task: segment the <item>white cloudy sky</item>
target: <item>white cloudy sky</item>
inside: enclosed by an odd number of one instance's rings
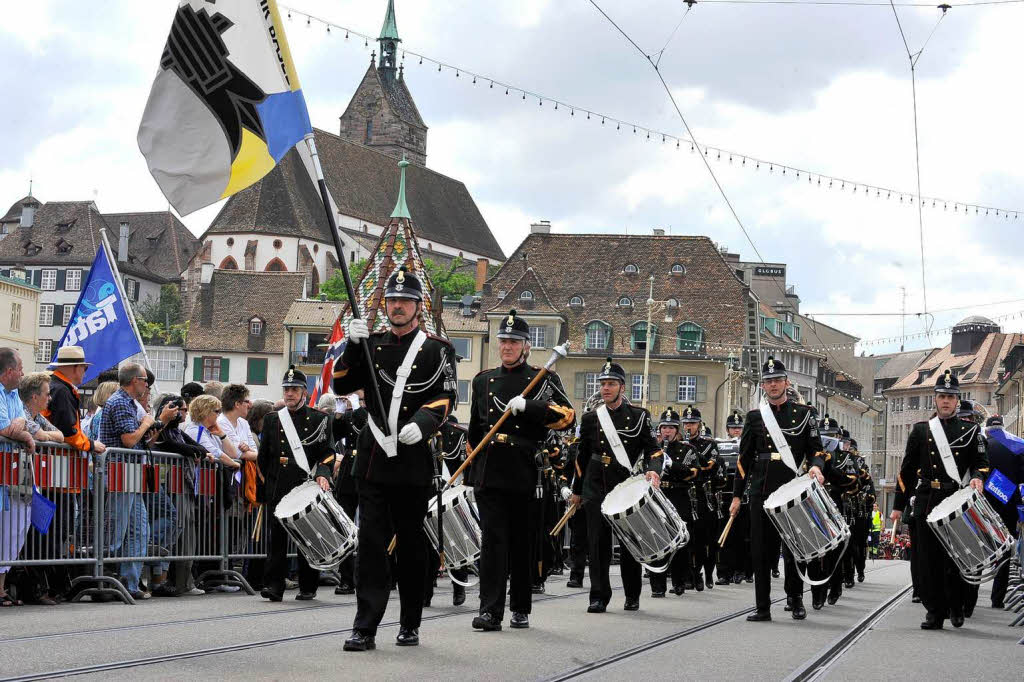
[[[699,3],[685,17],[660,63],[698,140],[791,165],[911,192],[915,187],[912,105],[907,57],[890,8]],[[429,130],[428,166],[465,181],[506,253],[515,248],[534,219],[550,219],[556,231],[649,233],[656,226],[677,234],[705,234],[751,261],[756,257],[695,154],[638,135],[513,96],[409,59],[406,77]],[[0,203],[5,207],[26,193],[30,174],[40,200],[96,199],[102,211],[157,210],[167,207],[134,143],[136,131],[175,5],[173,0],[128,1],[24,0],[7,7],[0,28],[0,89],[9,94],[0,113]],[[397,0],[398,26],[406,48],[590,109],[677,135],[684,130],[653,72],[586,0]],[[895,201],[815,187],[793,177],[713,161],[712,165],[764,260],[786,262],[806,312],[899,312],[905,286],[909,313],[923,310],[917,208]],[[917,65],[923,194],[1024,210],[1024,142],[1020,133],[1023,3],[980,7],[954,7],[939,26]],[[928,310],[963,308],[935,314],[934,328],[946,328],[968,314],[1003,315],[1024,311],[1024,288],[1018,282],[1022,219],[954,215],[951,208],[924,210]],[[371,47],[295,16],[287,29],[315,126],[331,131],[368,63]],[[660,50],[686,9],[680,0],[598,0],[647,52]],[[386,0],[294,0],[284,4],[376,36]],[[819,317],[824,321],[867,339],[900,334],[899,317]],[[900,7],[911,50],[918,50],[939,18],[937,8]],[[217,212],[215,207],[187,217],[187,224],[199,234]],[[907,333],[923,331],[919,316],[907,319]],[[1024,330],[1021,318],[1004,321],[1004,330]],[[893,344],[875,344],[867,352],[892,351]],[[928,341],[915,337],[906,347],[925,347]]]

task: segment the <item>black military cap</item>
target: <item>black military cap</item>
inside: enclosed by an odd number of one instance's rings
[[[678,427],[680,424],[680,415],[669,406],[661,415],[659,422],[659,427],[665,425]]]
[[[626,380],[625,372],[621,365],[614,362],[611,357],[608,357],[598,377],[598,381],[606,379],[613,379],[625,384]]]
[[[306,388],[307,384],[305,375],[302,371],[295,369],[294,365],[291,365],[282,378],[282,388],[287,387],[297,387]]]
[[[511,309],[507,317],[501,322],[497,335],[497,338],[517,339],[527,341],[529,341],[529,325],[525,320],[517,316],[517,310]]]
[[[744,421],[743,417],[738,410],[734,410],[732,414],[727,418],[726,424],[727,428],[742,428]]]
[[[844,428],[841,428],[841,434],[842,438],[846,440],[850,440],[850,434],[848,430]]]
[[[858,447],[856,439],[850,438],[850,442],[849,446],[851,450],[857,450]]]
[[[951,370],[947,369],[943,374],[938,377],[935,388],[935,393],[940,393],[960,395],[959,382],[957,378]]]
[[[824,435],[834,436],[840,432],[840,428],[837,421],[830,417],[826,412],[826,414],[819,424],[819,432]]]
[[[423,294],[422,285],[418,279],[414,274],[408,272],[406,266],[403,265],[394,272],[388,280],[384,296],[385,299],[390,298],[404,298],[419,301],[423,301]]]
[[[763,365],[761,379],[764,380],[782,377],[784,378],[788,376],[786,370],[785,365],[780,361],[775,360],[772,356],[769,356],[767,360]]]
[[[963,399],[960,400],[956,416],[962,418],[973,419],[975,414],[974,403],[970,400]]]
[[[986,421],[986,426],[991,427],[1003,427],[1003,418],[998,415],[989,417]]]
[[[692,406],[689,406],[683,411],[681,421],[683,423],[701,423],[701,415],[700,410]]]

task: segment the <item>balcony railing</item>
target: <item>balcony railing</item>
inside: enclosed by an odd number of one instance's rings
[[[308,350],[295,350],[290,353],[290,364],[299,365],[310,365],[321,366],[325,359],[326,353],[326,349],[317,348],[313,348]]]

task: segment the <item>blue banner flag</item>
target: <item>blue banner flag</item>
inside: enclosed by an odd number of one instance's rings
[[[71,318],[58,347],[73,345],[81,346],[89,364],[82,383],[89,382],[103,371],[142,351],[142,346],[132,326],[112,268],[102,245],[98,251]]]
[[[985,484],[985,489],[1004,504],[1008,504],[1011,496],[1013,495],[1015,486],[1014,482],[1009,479],[998,469],[994,469]]]
[[[1024,453],[1024,440],[1002,429],[996,428],[987,429],[986,436],[991,440],[1000,443],[1013,453],[1019,455]]]

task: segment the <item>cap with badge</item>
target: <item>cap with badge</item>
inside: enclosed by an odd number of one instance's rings
[[[680,424],[680,417],[679,413],[674,411],[670,406],[660,415],[659,426],[673,426],[678,427]]]
[[[497,334],[497,338],[511,339],[529,341],[529,326],[527,322],[518,316],[516,310],[512,309],[504,320],[501,321]]]
[[[700,410],[692,406],[689,406],[683,411],[681,421],[683,424],[692,423],[700,423],[702,419]]]
[[[820,434],[830,436],[837,436],[840,432],[840,428],[838,422],[826,413],[826,414],[819,424],[819,430]]]
[[[727,428],[742,428],[744,421],[743,417],[738,410],[734,410],[732,414],[727,418],[726,425]]]
[[[422,285],[417,277],[408,271],[405,264],[397,269],[388,280],[384,296],[385,299],[392,298],[402,298],[423,301],[423,294]]]
[[[990,417],[986,421],[986,427],[1004,427],[1003,418],[999,415],[995,415]]]
[[[958,395],[960,394],[959,382],[956,376],[951,370],[947,369],[943,374],[938,377],[935,388],[935,393],[940,393]]]
[[[958,408],[956,415],[958,418],[973,420],[975,417],[975,406],[973,401],[966,399],[961,399]]]
[[[761,379],[766,380],[776,378],[784,378],[788,377],[784,363],[776,360],[770,355],[767,360],[763,365]]]
[[[622,366],[614,362],[611,357],[607,357],[604,365],[598,377],[598,381],[609,379],[616,380],[624,384],[626,383],[626,377],[625,372]]]
[[[282,388],[287,387],[297,387],[306,388],[307,386],[306,376],[302,371],[295,369],[293,364],[285,373],[282,379]]]

